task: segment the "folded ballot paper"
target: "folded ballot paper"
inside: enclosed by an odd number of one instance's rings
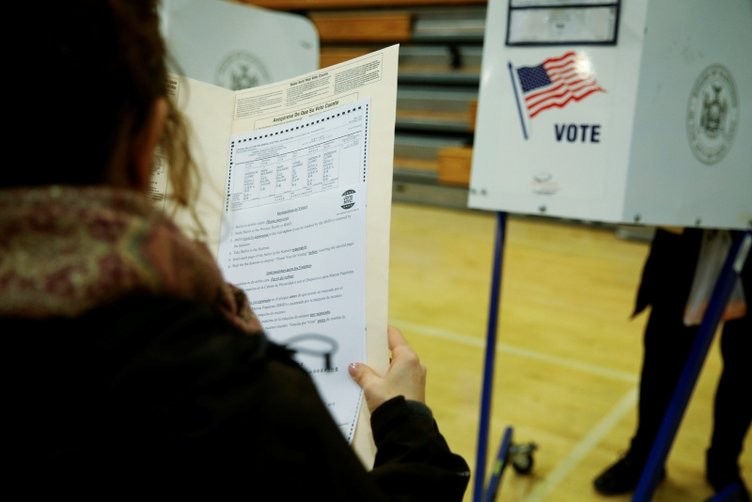
[[[310,50],[318,51],[306,21],[253,8],[238,16],[245,5],[226,6],[221,0],[168,0],[164,25],[181,74],[172,75],[170,91],[189,121],[193,153],[201,168],[201,187],[197,213],[207,235],[207,243],[217,258],[227,279],[244,290],[270,338],[294,348],[298,361],[309,371],[338,425],[366,464],[372,462],[375,450],[360,388],[348,377],[348,363],[363,360],[382,372],[388,365],[387,339],[388,255],[396,103],[398,46],[394,45],[323,69],[310,69],[279,78],[295,69],[285,55],[295,53],[300,67],[310,66]],[[156,203],[166,204],[170,190],[165,159],[158,155],[151,189]],[[190,226],[190,216],[177,213],[178,223]]]

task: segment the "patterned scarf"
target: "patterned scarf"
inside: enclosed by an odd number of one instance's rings
[[[202,244],[189,238],[143,194],[103,187],[70,187],[52,186],[43,188],[0,190],[0,316],[39,318],[58,316],[74,317],[100,305],[104,305],[134,294],[158,294],[193,300],[215,305],[233,324],[250,333],[259,332],[261,327],[243,292],[225,281],[209,250]]]

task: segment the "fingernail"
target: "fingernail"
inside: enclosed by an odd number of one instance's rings
[[[357,372],[361,365],[361,363],[355,362],[348,364],[348,372],[352,375],[353,375]]]

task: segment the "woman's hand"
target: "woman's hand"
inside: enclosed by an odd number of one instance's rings
[[[349,365],[348,370],[350,375],[363,390],[368,408],[371,412],[390,399],[399,395],[403,396],[408,400],[425,402],[426,369],[420,361],[417,355],[407,343],[400,331],[390,325],[387,330],[389,349],[391,354],[389,367],[384,375],[380,375],[367,365],[362,363],[353,363]]]

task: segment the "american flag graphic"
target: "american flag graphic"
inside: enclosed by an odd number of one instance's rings
[[[596,82],[588,59],[577,54],[573,51],[569,51],[559,56],[546,59],[539,65],[530,67],[524,66],[516,68],[517,74],[527,110],[531,119],[543,111],[553,108],[562,108],[572,101],[580,101],[596,92],[606,92]]]

